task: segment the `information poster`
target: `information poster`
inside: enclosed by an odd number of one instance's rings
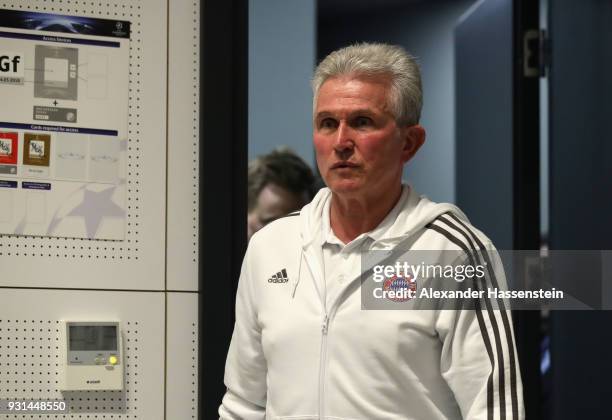
[[[119,240],[125,238],[129,62],[130,22],[9,10],[0,10],[0,233],[5,234]]]

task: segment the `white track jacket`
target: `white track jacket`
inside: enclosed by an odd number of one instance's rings
[[[227,388],[219,413],[221,419],[356,420],[401,419],[524,419],[522,388],[510,312],[492,308],[486,298],[474,310],[361,310],[359,278],[344,282],[331,302],[317,292],[326,286],[321,265],[321,245],[315,239],[320,237],[322,210],[331,193],[326,187],[300,211],[271,223],[252,237],[242,267],[236,302],[236,322],[227,359],[224,382]],[[409,197],[395,222],[382,238],[370,244],[370,249],[391,249],[398,245],[415,250],[455,250],[494,249],[490,241],[470,224],[458,208],[449,204],[436,204],[410,190]],[[498,261],[488,261],[487,283],[505,283],[504,273]]]

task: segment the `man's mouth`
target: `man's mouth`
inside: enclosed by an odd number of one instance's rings
[[[332,169],[354,168],[355,168],[359,166],[359,165],[353,162],[345,161],[340,161],[342,162],[337,162],[332,165],[331,168]]]

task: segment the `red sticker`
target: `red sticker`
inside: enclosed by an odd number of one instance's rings
[[[17,164],[18,148],[18,133],[14,132],[0,132],[0,164]]]

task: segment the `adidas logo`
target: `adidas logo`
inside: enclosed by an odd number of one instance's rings
[[[286,269],[282,269],[282,270],[271,276],[268,280],[269,283],[287,283],[289,281]]]

